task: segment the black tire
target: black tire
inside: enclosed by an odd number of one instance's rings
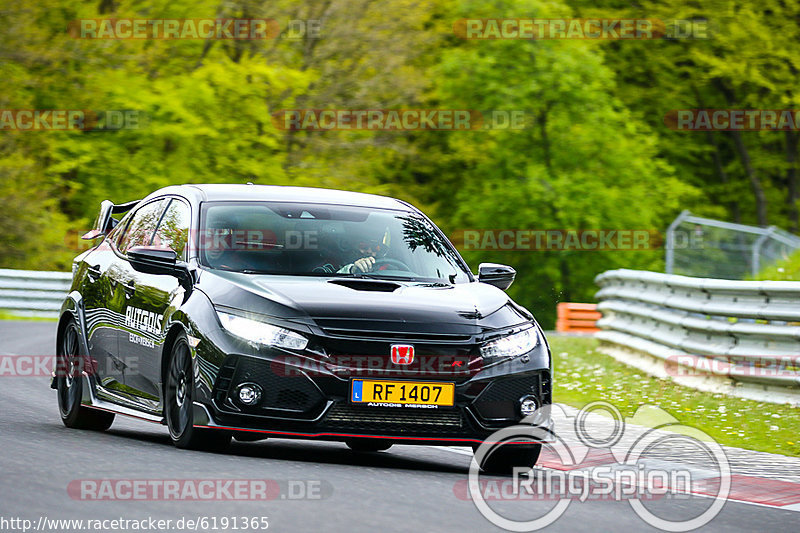
[[[392,442],[387,442],[381,439],[376,439],[361,438],[357,439],[349,439],[344,442],[351,450],[358,452],[376,452],[388,450],[392,447]]]
[[[541,450],[541,444],[507,444],[492,447],[484,457],[481,466],[481,470],[488,474],[505,476],[512,475],[515,467],[533,468],[538,460]],[[477,451],[477,445],[472,449]]]
[[[87,359],[81,352],[79,338],[80,332],[73,318],[69,318],[64,327],[57,350],[56,376],[59,410],[62,421],[67,428],[106,431],[112,424],[115,418],[113,413],[87,407],[81,404],[83,393],[83,379],[82,375]]]
[[[181,334],[174,342],[171,349],[164,384],[164,413],[172,442],[177,448],[186,449],[221,451],[231,443],[231,433],[226,431],[195,428],[193,419],[194,377],[191,354],[185,335]]]

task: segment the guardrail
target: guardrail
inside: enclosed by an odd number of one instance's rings
[[[797,403],[800,398],[800,282],[768,281],[740,281],[689,277],[623,269],[598,274],[595,281],[601,288],[597,296],[603,317],[596,323],[602,331],[596,334],[607,352],[654,375],[667,376],[694,387],[762,400]]]
[[[70,288],[72,276],[70,273],[0,269],[0,310],[16,315],[25,316],[56,318],[63,302]]]

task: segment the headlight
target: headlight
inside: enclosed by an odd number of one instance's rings
[[[490,342],[482,346],[480,350],[482,357],[486,358],[509,357],[515,357],[526,353],[534,349],[537,345],[539,341],[538,329],[533,327],[524,330]]]
[[[217,311],[220,320],[224,329],[237,336],[255,343],[270,346],[295,350],[304,350],[308,343],[308,339],[302,335],[290,330],[239,316]]]

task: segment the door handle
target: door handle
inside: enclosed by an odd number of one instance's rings
[[[93,266],[89,266],[87,269],[87,274],[91,281],[97,281],[100,277],[102,275],[98,264]]]
[[[132,282],[128,283],[124,283],[122,284],[125,294],[126,298],[130,298],[134,295],[135,291],[135,284]]]

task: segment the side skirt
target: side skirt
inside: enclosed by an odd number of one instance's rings
[[[161,425],[167,425],[162,415],[158,415],[116,403],[116,401],[127,402],[124,398],[118,396],[104,389],[101,393],[109,398],[114,398],[114,402],[104,399],[99,398],[95,391],[94,384],[88,375],[84,372],[82,376],[83,381],[82,394],[82,405],[90,408],[97,409],[118,414]]]

